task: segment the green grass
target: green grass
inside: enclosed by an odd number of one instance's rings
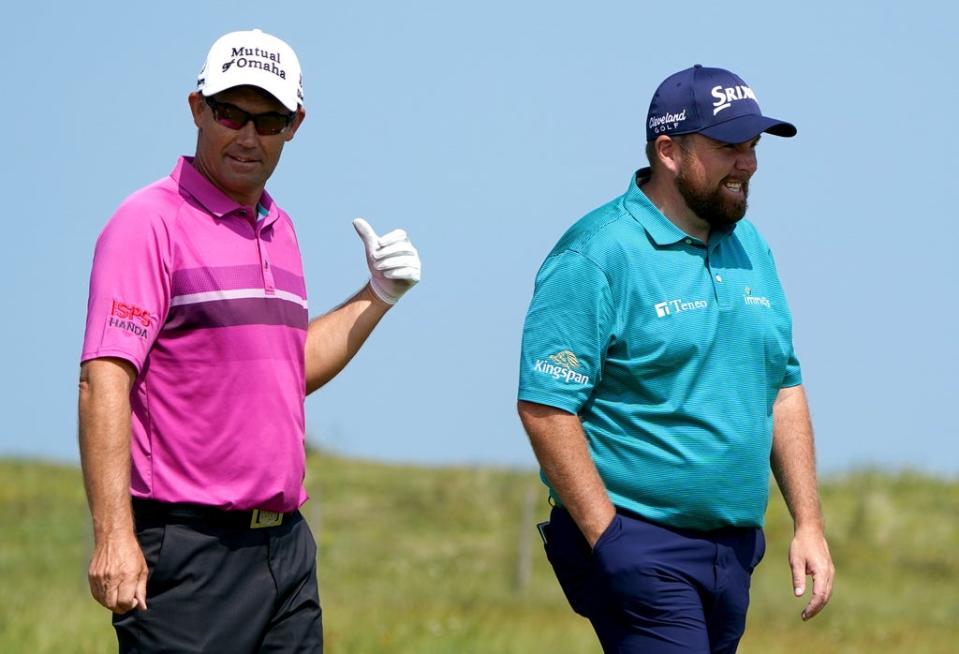
[[[309,462],[308,488],[313,499],[303,507],[319,542],[320,583],[328,651],[332,654],[599,653],[590,626],[568,609],[530,524],[524,522],[525,497],[535,494],[535,521],[548,513],[541,487],[533,473],[483,468],[431,468],[378,464],[313,453]],[[798,619],[803,602],[792,597],[786,557],[791,525],[779,495],[774,492],[767,518],[768,555],[754,577],[750,621],[740,651],[746,654],[789,652],[866,653],[953,653],[959,640],[959,483],[913,475],[868,472],[829,480],[821,485],[830,541],[838,572],[833,601],[821,615],[807,624]],[[78,469],[26,462],[0,461],[0,653],[115,652],[115,642],[108,614],[90,598],[86,583],[86,566],[92,538]],[[532,564],[526,585],[517,582],[517,561],[522,535],[531,536]]]

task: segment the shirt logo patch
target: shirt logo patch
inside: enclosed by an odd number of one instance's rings
[[[658,317],[661,318],[687,311],[704,309],[708,307],[707,301],[703,300],[695,300],[687,302],[680,299],[676,299],[655,303],[654,308]]]
[[[553,377],[556,380],[562,379],[567,383],[571,383],[588,384],[590,377],[575,370],[581,366],[580,362],[573,352],[565,350],[548,356],[549,361],[543,360],[536,360],[534,364],[534,371]]]
[[[570,350],[565,350],[550,356],[548,358],[558,365],[572,369],[579,368],[580,364],[576,356]]]
[[[144,339],[148,339],[148,328],[156,322],[149,311],[136,305],[117,300],[113,300],[110,313],[108,317],[108,326],[122,330]]]
[[[743,298],[746,305],[753,305],[762,306],[768,309],[772,309],[770,301],[767,297],[761,296],[753,296],[751,293],[752,289],[749,287],[745,287]]]

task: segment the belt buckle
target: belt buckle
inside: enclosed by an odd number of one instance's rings
[[[250,526],[251,529],[267,528],[282,525],[283,514],[276,512],[253,509]]]

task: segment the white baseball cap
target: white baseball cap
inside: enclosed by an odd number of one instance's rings
[[[203,96],[211,96],[230,88],[243,85],[255,86],[268,92],[290,110],[294,112],[303,101],[302,73],[297,56],[289,45],[277,37],[263,32],[259,29],[229,33],[221,37],[212,45],[197,80],[197,89]]]

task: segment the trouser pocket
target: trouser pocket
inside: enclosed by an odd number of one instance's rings
[[[556,508],[552,512],[550,522],[545,526],[544,531],[546,537],[545,550],[558,581],[570,605],[576,613],[588,618],[595,605],[595,577],[591,551],[587,542],[565,509]]]

